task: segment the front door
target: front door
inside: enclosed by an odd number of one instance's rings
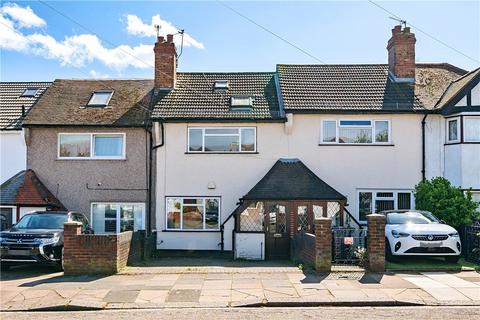
[[[266,240],[265,254],[267,259],[284,259],[289,258],[290,249],[289,234],[289,213],[287,204],[283,202],[267,202],[265,210],[265,242]]]

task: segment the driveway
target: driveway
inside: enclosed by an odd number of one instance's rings
[[[480,305],[480,273],[473,272],[445,273],[367,274],[363,272],[338,272],[327,274],[305,273],[293,266],[257,266],[243,267],[193,266],[175,267],[179,269],[158,266],[154,267],[139,267],[127,269],[124,273],[110,276],[65,276],[61,273],[36,274],[32,271],[19,269],[3,274],[1,284],[1,310],[85,309],[155,308],[176,307],[219,307],[285,305],[303,306],[318,305]]]

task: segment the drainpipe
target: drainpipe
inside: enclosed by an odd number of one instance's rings
[[[428,115],[428,113],[425,113],[421,123],[422,127],[422,169],[421,174],[422,172],[422,180],[424,181],[426,178],[426,169],[425,171],[426,165],[426,154],[425,156],[426,148],[426,130],[425,132],[426,124],[426,119]]]

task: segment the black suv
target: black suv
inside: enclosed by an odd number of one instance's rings
[[[0,233],[0,250],[1,270],[3,271],[7,270],[13,265],[33,263],[38,263],[53,264],[63,269],[63,233],[64,223],[68,221],[76,221],[82,223],[82,229],[83,233],[93,233],[86,218],[83,214],[75,212],[55,211],[37,211],[24,215],[11,229]]]

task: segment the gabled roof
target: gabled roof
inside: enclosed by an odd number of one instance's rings
[[[330,65],[277,65],[277,71],[279,75],[281,92],[283,96],[284,107],[287,112],[409,112],[421,111],[427,108],[432,108],[447,86],[449,81],[457,78],[466,71],[447,64],[418,64],[416,70],[416,84],[397,83],[392,80],[388,72],[388,64]]]
[[[26,115],[46,90],[51,84],[51,82],[0,82],[0,130],[20,130],[21,128],[24,117],[22,113],[24,110]],[[22,93],[28,88],[38,88],[38,90],[34,96],[22,96]]]
[[[480,74],[480,67],[475,69],[461,77],[451,82],[447,89],[445,91],[441,98],[437,103],[435,107],[437,109],[441,109],[446,106],[449,102],[457,96],[460,92],[464,88],[474,79]]]
[[[346,200],[346,197],[322,180],[317,176],[306,166],[298,159],[279,159],[263,178],[241,199],[244,200]]]
[[[175,89],[171,91],[160,91],[155,105],[153,109],[152,118],[173,121],[198,120],[202,121],[215,120],[245,120],[268,121],[284,118],[279,104],[275,81],[275,72],[209,73],[187,73],[179,72],[177,76]],[[230,110],[230,100],[232,96],[254,96],[253,107],[251,111],[238,111]],[[215,80],[227,80],[229,84],[228,90],[214,90]]]
[[[23,124],[29,126],[34,125],[61,126],[143,126],[148,116],[153,85],[153,80],[64,80],[60,79],[55,81],[33,110],[28,115]],[[107,107],[88,107],[87,105],[94,91],[101,91],[104,90],[114,90]]]
[[[0,204],[3,205],[26,206],[43,206],[55,209],[66,209],[63,205],[45,186],[38,178],[33,170],[30,169],[21,171],[11,178],[3,183],[0,187]]]

